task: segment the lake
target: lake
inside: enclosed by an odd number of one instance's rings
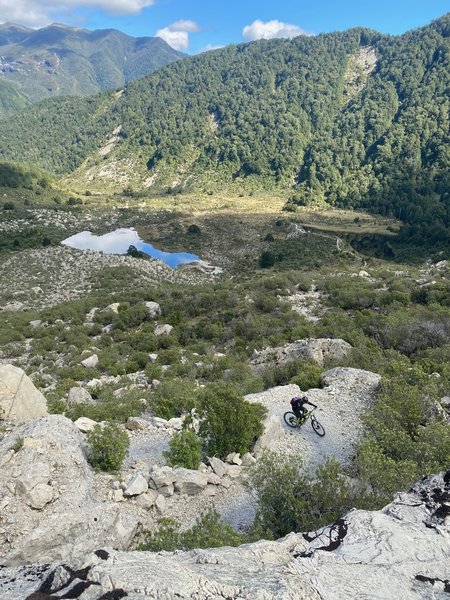
[[[161,260],[171,267],[176,268],[180,265],[195,262],[200,260],[197,255],[188,253],[175,253],[167,252],[157,249],[150,243],[143,241],[134,228],[122,228],[100,236],[93,235],[91,231],[83,231],[64,240],[60,243],[69,247],[82,250],[90,250],[112,254],[126,254],[131,245],[153,258]]]

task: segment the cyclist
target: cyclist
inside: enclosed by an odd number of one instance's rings
[[[293,397],[290,402],[293,411],[295,415],[298,419],[303,419],[308,411],[305,405],[307,404],[317,409],[316,405],[309,401],[308,397],[305,394],[303,397],[297,396]]]

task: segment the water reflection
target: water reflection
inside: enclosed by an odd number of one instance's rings
[[[161,260],[173,268],[177,268],[181,264],[191,263],[199,260],[198,255],[187,253],[173,253],[162,251],[156,248],[151,244],[142,240],[135,229],[131,228],[122,228],[98,237],[89,231],[84,231],[68,238],[60,242],[64,245],[81,250],[92,250],[102,252],[109,254],[126,254],[131,245],[153,258]]]

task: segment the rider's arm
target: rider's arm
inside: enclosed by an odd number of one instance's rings
[[[307,398],[306,403],[315,408],[318,408],[316,407],[318,406],[313,403],[308,399]]]

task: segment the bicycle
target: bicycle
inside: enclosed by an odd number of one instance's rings
[[[308,419],[312,420],[311,421],[311,425],[314,431],[318,436],[323,437],[325,434],[325,429],[316,418],[313,413],[315,409],[309,411],[302,417],[298,417],[291,411],[286,412],[283,417],[285,422],[289,427],[294,428],[300,427],[305,424]]]

